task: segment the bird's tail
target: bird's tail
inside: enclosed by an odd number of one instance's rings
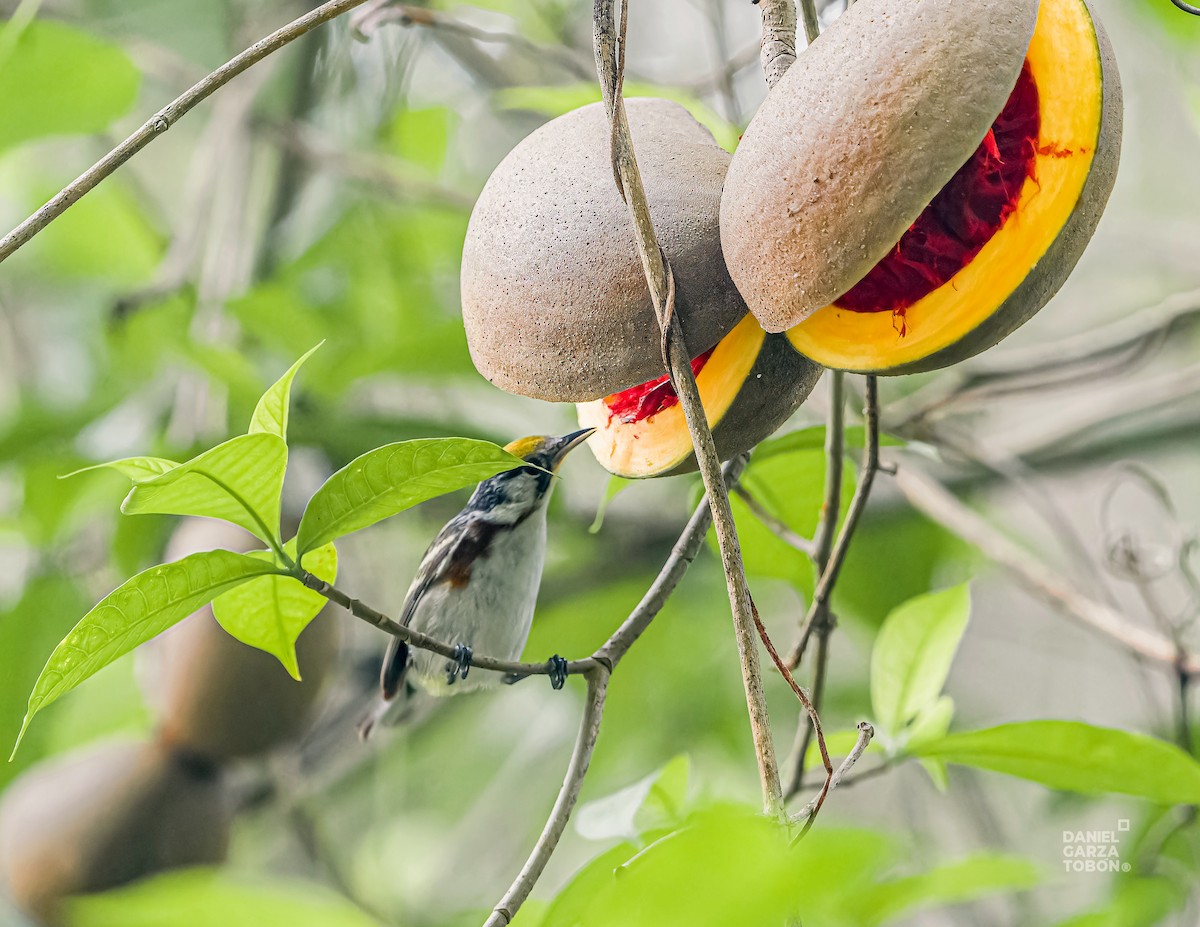
[[[397,697],[405,687],[405,679],[410,657],[410,652],[407,644],[397,638],[392,638],[385,655],[380,676],[381,696],[358,724],[359,737],[364,741],[368,739],[376,726],[390,713]]]

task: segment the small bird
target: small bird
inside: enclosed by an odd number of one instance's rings
[[[533,436],[512,441],[505,449],[530,464],[496,475],[479,484],[464,509],[445,525],[427,550],[406,595],[398,622],[457,647],[455,659],[409,646],[395,637],[390,641],[381,670],[381,700],[358,726],[364,740],[403,693],[412,694],[414,681],[429,694],[443,695],[472,690],[507,680],[495,672],[470,669],[474,650],[498,659],[515,660],[521,655],[529,634],[545,558],[548,502],[557,470],[569,452],[584,442],[596,429],[588,428],[561,437]],[[556,655],[551,660],[551,685],[560,689],[565,679],[566,661]]]

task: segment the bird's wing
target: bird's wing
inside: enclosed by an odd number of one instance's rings
[[[420,601],[429,589],[440,584],[462,587],[469,581],[472,569],[476,561],[487,554],[490,543],[500,528],[474,512],[463,512],[450,521],[435,538],[422,559],[401,611],[400,623],[406,626],[410,624]]]

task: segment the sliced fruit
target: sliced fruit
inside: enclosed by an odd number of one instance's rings
[[[42,923],[58,923],[61,900],[71,895],[104,890],[165,869],[221,862],[229,840],[230,810],[217,768],[155,744],[112,742],[84,749],[31,768],[6,792],[0,811],[0,875],[14,904]]]
[[[779,428],[809,395],[823,370],[796,352],[782,335],[768,335],[749,315],[711,350],[697,357],[691,364],[720,458],[726,460],[752,447]],[[693,447],[679,400],[665,376],[577,407],[580,426],[598,429],[587,442],[601,465],[614,474],[632,478],[663,476],[696,469]]]
[[[474,208],[464,246],[461,279],[463,316],[472,357],[480,373],[507,391],[553,401],[587,401],[655,376],[662,368],[659,329],[622,198],[615,187],[609,153],[610,129],[602,104],[592,104],[550,121],[519,144],[492,173]],[[626,101],[629,122],[658,237],[676,276],[676,308],[690,353],[699,354],[712,346],[744,316],[747,310],[728,275],[720,248],[718,218],[721,189],[730,157],[681,105],[659,99],[643,98]]]
[[[855,76],[846,70],[819,89],[799,75],[788,99],[770,109],[768,121],[796,117],[797,107],[818,124],[803,131],[818,134],[836,129],[831,116],[843,119],[837,153],[790,157],[782,178],[763,181],[795,208],[785,225],[776,214],[757,218],[769,245],[755,267],[738,256],[762,202],[738,203],[743,174],[772,155],[760,135],[748,132],[731,168],[722,215],[723,241],[735,279],[768,329],[789,328],[788,337],[800,352],[832,368],[887,374],[922,372],[955,363],[996,344],[1035,314],[1064,282],[1089,240],[1112,188],[1120,149],[1121,90],[1109,43],[1083,0],[1044,0],[1039,4],[955,4],[950,0],[925,0],[918,5],[890,0],[862,0],[828,31],[837,39],[822,52],[824,62],[856,51]],[[931,15],[962,45],[940,49],[941,65],[922,77],[907,56],[909,30]],[[933,150],[939,152],[939,172],[912,171]],[[1001,55],[993,69],[976,60],[982,43]],[[813,116],[812,94],[840,101]],[[1037,11],[1032,39],[1023,44],[1025,15]],[[850,101],[842,104],[838,86],[848,80]],[[1007,30],[992,19],[1012,16]],[[801,60],[822,49],[819,41]],[[963,139],[974,139],[964,155]]]

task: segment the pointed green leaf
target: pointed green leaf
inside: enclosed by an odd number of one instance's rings
[[[808,450],[824,450],[826,435],[826,426],[811,426],[774,436],[756,446],[753,457],[756,462],[782,454]],[[843,431],[843,446],[847,451],[863,449],[865,441],[865,429],[861,426],[848,426]],[[905,446],[907,442],[901,438],[884,433],[880,435],[880,446]]]
[[[614,499],[624,490],[633,484],[634,480],[614,475],[611,475],[608,480],[604,494],[598,506],[594,520],[588,530],[592,534],[597,534],[602,528],[608,508]]]
[[[906,744],[910,746],[942,738],[948,733],[954,714],[954,700],[949,696],[943,695],[921,709],[910,725],[907,732]]]
[[[247,434],[263,433],[274,434],[286,441],[291,388],[293,380],[302,365],[325,342],[321,342],[309,350],[294,363],[283,376],[272,385],[257,402]]]
[[[679,824],[686,797],[690,765],[687,755],[678,755],[663,767],[640,780],[613,793],[583,804],[575,815],[575,826],[580,835],[589,840],[636,839],[648,831]]]
[[[165,630],[227,590],[251,578],[276,571],[274,564],[225,550],[215,550],[197,553],[177,561],[151,568],[128,580],[93,607],[54,650],[33,688],[17,744],[37,712],[114,660]]]
[[[303,515],[297,536],[299,553],[303,554],[347,534],[369,526],[431,498],[472,485],[497,474],[523,465],[523,461],[490,442],[463,438],[412,440],[386,445],[361,456],[333,475],[311,498]]]
[[[1200,804],[1200,763],[1174,745],[1140,734],[1066,721],[1034,721],[1003,725],[983,730],[954,734],[913,747],[912,754],[990,770],[1035,781],[1055,789],[1087,793],[1109,792],[1139,796],[1163,804]]]
[[[296,642],[301,633],[326,604],[326,599],[290,576],[269,575],[256,578],[225,593],[213,602],[214,616],[226,631],[243,643],[274,655],[294,678],[301,679],[296,654]],[[337,579],[337,551],[331,542],[306,554],[303,566],[319,578],[331,583]],[[271,551],[256,551],[247,555],[282,567]],[[295,538],[285,544],[285,551],[295,560]]]
[[[287,445],[278,435],[259,433],[236,437],[157,477],[137,483],[123,502],[122,511],[128,514],[152,513],[203,516],[223,519],[246,529],[269,545],[277,539],[280,514],[280,497],[287,459]]]
[[[894,736],[919,712],[937,699],[945,682],[955,653],[966,626],[970,608],[969,586],[964,585],[919,596],[899,606],[885,619],[874,644],[871,662],[871,694],[876,723],[884,731]]]
[[[239,927],[379,927],[380,922],[337,893],[313,881],[231,872],[224,869],[192,868],[157,875],[98,894],[77,896],[67,903],[68,923],[75,927]]]
[[[103,469],[110,469],[125,475],[136,483],[150,480],[169,472],[180,465],[176,462],[162,458],[142,456],[121,459],[99,463],[64,474],[61,478],[66,479],[80,474]]]
[[[1037,866],[1029,860],[1020,857],[991,853],[981,853],[956,862],[946,864],[916,875],[889,880],[866,888],[856,901],[853,922],[868,927],[889,922],[915,909],[962,903],[995,894],[1027,890],[1042,881]]]

